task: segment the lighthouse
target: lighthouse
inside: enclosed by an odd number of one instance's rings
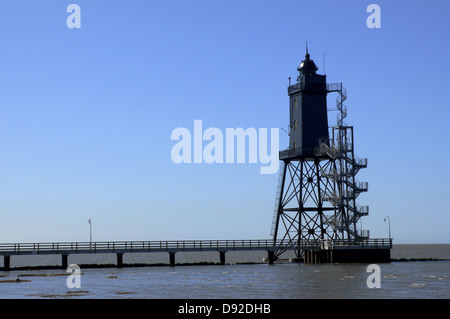
[[[367,159],[355,157],[353,127],[343,122],[348,112],[344,102],[347,98],[347,92],[341,83],[327,83],[326,76],[318,73],[318,68],[306,48],[306,53],[297,70],[299,72],[296,83],[288,85],[289,107],[289,147],[279,152],[280,170],[271,234],[275,246],[279,247],[277,252],[271,252],[269,259],[276,259],[288,249],[296,248],[295,252],[299,260],[324,262],[337,261],[388,261],[390,257],[391,239],[384,241],[385,245],[382,250],[377,247],[370,246],[369,231],[361,229],[360,219],[369,214],[369,207],[360,205],[356,201],[360,194],[368,191],[368,183],[358,181],[355,176],[362,169],[367,167]],[[336,104],[336,123],[329,123],[327,106],[327,96],[331,93],[337,93]]]

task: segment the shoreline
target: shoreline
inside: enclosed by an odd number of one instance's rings
[[[130,264],[124,263],[120,267],[116,264],[78,264],[79,267],[83,269],[91,269],[114,268],[129,268],[138,267],[136,268],[145,267],[168,267],[175,268],[168,263],[155,263],[151,264],[145,263],[134,263]],[[13,271],[36,270],[67,269],[59,265],[41,265],[37,266],[26,266],[12,267],[7,270],[0,266],[0,271],[6,271],[4,272]],[[235,265],[258,264],[267,264],[263,262],[248,262],[229,264],[223,265],[218,262],[195,262],[191,263],[178,263],[174,266],[218,266]]]
[[[147,263],[123,263],[120,267],[116,264],[79,264],[78,266],[83,269],[96,269],[117,268],[150,267],[168,267],[175,268],[168,263],[155,263],[151,264]],[[4,267],[0,267],[0,271],[9,272],[9,271],[46,270],[59,269],[57,270],[66,269],[60,265],[40,265],[38,266],[22,266],[4,269]],[[239,265],[244,265],[267,264],[267,262],[252,262],[232,263],[224,265],[218,262],[195,262],[191,263],[178,263],[174,266],[216,266]],[[392,258],[389,262],[450,262],[450,259],[432,258]],[[274,263],[277,264],[302,263],[300,262],[294,262],[286,260],[281,260]],[[355,264],[353,263],[347,263],[350,264]]]

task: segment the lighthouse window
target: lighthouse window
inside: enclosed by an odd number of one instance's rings
[[[298,106],[298,102],[297,98],[294,98],[294,107],[296,110]]]
[[[294,122],[294,130],[297,130],[298,121],[296,119]]]

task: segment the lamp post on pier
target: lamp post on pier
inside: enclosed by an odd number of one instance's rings
[[[389,240],[391,240],[391,231],[390,224],[390,220],[389,216],[387,216],[384,218],[384,222],[386,222],[387,219],[388,221],[389,236]]]
[[[90,240],[89,242],[91,247],[92,239],[92,220],[93,219],[89,218],[88,222],[90,225]]]

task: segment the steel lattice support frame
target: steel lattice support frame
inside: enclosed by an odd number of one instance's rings
[[[296,244],[299,246],[313,242],[317,245],[322,240],[344,240],[358,242],[368,238],[362,231],[357,229],[357,223],[360,217],[368,215],[368,207],[356,205],[356,198],[362,192],[367,191],[367,184],[356,181],[355,176],[360,169],[367,166],[367,159],[357,159],[353,152],[353,128],[341,126],[333,129],[331,145],[322,144],[314,158],[288,157],[283,159],[284,164],[281,173],[281,181],[275,218],[273,236],[274,242],[283,242],[280,250],[275,253],[275,259],[285,252],[284,246]],[[303,257],[303,252],[299,249],[296,253],[297,257]]]
[[[300,158],[293,160],[285,160],[282,182],[281,193],[279,200],[274,236],[274,241],[281,240],[287,245],[295,243],[314,241],[316,242],[323,239],[331,239],[335,237],[333,231],[326,222],[327,220],[325,213],[335,216],[337,208],[330,203],[324,200],[323,196],[327,193],[335,193],[335,184],[327,178],[323,176],[325,171],[329,170],[334,165],[334,161],[330,158],[324,157],[317,157],[313,159]],[[275,253],[275,257],[281,255],[285,250],[282,248]],[[303,252],[300,250],[296,252],[297,257],[302,257]]]

